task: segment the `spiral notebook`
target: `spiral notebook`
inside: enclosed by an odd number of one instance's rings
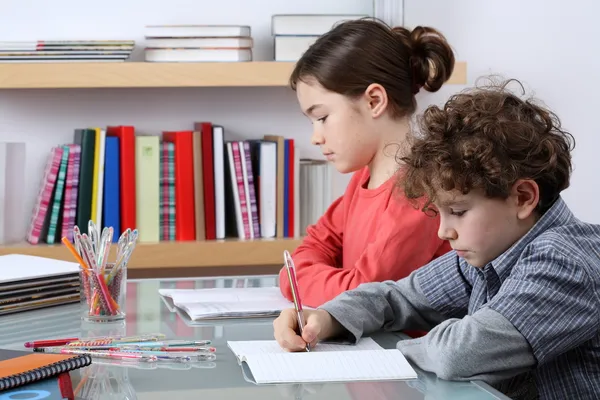
[[[0,349],[0,391],[18,387],[35,382],[90,365],[93,359],[88,355],[72,355],[54,354],[34,353],[27,351]]]

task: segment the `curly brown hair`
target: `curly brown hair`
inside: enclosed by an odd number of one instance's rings
[[[540,193],[537,211],[541,215],[552,205],[562,191],[568,187],[572,168],[570,153],[574,146],[574,137],[562,128],[560,120],[554,113],[531,98],[523,100],[507,88],[509,83],[516,82],[523,88],[519,81],[510,80],[497,84],[491,84],[466,90],[451,97],[442,108],[431,106],[426,109],[420,119],[420,133],[411,135],[409,154],[399,157],[405,165],[405,172],[400,181],[400,187],[409,199],[425,199],[423,211],[432,211],[430,205],[435,201],[437,192],[456,190],[464,194],[476,189],[481,189],[488,198],[507,198],[514,183],[520,179],[532,179],[538,184]]]

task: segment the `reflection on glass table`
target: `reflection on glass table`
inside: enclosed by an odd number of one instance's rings
[[[373,400],[396,399],[412,400],[453,399],[507,399],[484,383],[472,382],[448,382],[439,380],[433,375],[418,370],[419,379],[408,381],[378,382],[356,382],[329,384],[275,385],[255,385],[244,380],[240,366],[227,345],[227,340],[273,340],[272,319],[265,318],[257,319],[222,320],[191,324],[174,309],[170,309],[158,294],[158,289],[193,289],[219,287],[261,287],[277,285],[277,276],[255,276],[188,279],[133,280],[128,282],[126,298],[126,320],[117,323],[103,324],[81,321],[79,317],[78,305],[69,305],[4,316],[0,325],[0,347],[23,350],[23,342],[64,337],[92,337],[118,335],[132,336],[147,333],[163,333],[169,338],[211,340],[218,358],[213,362],[193,363],[153,363],[149,365],[111,360],[94,359],[92,366],[71,372],[74,387],[80,400],[119,399],[203,399],[220,398],[269,399],[364,399]],[[382,347],[393,348],[400,337],[396,334],[377,334],[372,336]]]

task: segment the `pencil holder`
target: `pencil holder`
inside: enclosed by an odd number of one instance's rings
[[[117,265],[114,263],[107,263],[104,269],[94,270],[80,266],[79,270],[81,290],[81,318],[87,321],[102,322],[111,322],[125,319],[126,314],[125,305],[127,278],[127,266],[124,262]]]

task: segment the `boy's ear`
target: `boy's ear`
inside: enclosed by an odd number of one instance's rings
[[[364,96],[367,103],[368,111],[373,118],[376,118],[382,115],[387,108],[388,104],[388,98],[387,93],[385,89],[382,85],[375,83],[369,85],[365,91]]]
[[[528,218],[535,210],[539,202],[539,187],[535,181],[530,179],[520,179],[513,186],[511,195],[515,200],[515,204],[517,208],[517,217],[522,220]]]

